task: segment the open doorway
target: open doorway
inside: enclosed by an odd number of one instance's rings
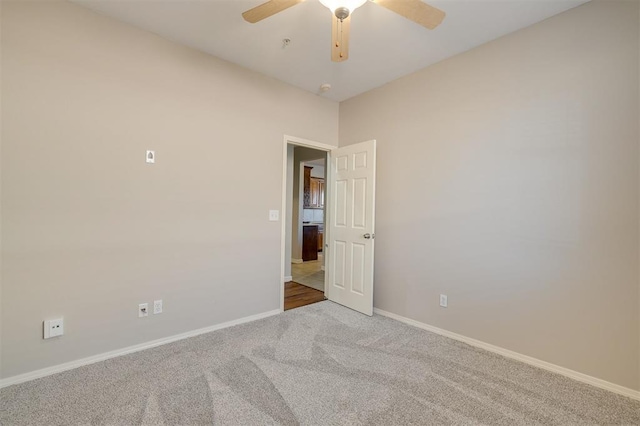
[[[325,157],[324,175],[326,179],[323,191],[324,210],[322,215],[323,235],[322,253],[315,259],[321,270],[325,262],[324,295],[327,299],[369,316],[373,315],[373,287],[375,228],[376,140],[371,140],[348,145],[340,148],[285,135],[283,147],[283,171],[282,204],[283,216],[281,232],[281,310],[285,310],[285,284],[293,281],[292,264],[300,260],[304,264],[303,256],[295,257],[294,243],[302,244],[304,221],[304,161],[310,162]],[[308,158],[296,157],[297,147],[312,148]],[[298,294],[300,301],[299,306],[312,302],[305,296]],[[322,294],[322,292],[307,285],[299,284],[300,288]],[[294,179],[298,175],[298,189],[294,191]],[[312,212],[307,225],[311,226],[314,220]],[[298,200],[294,203],[294,194]]]
[[[281,310],[290,309],[330,298],[329,289],[324,288],[327,277],[323,275],[331,269],[327,260],[325,244],[328,240],[328,228],[330,219],[325,213],[329,205],[331,189],[325,184],[330,179],[331,171],[327,165],[331,164],[331,152],[338,147],[296,137],[285,135],[283,147],[283,167],[281,253]],[[305,246],[304,241],[305,226],[307,229],[307,238]],[[300,281],[304,281],[303,285],[294,281],[293,275]]]
[[[324,242],[325,174],[325,152],[298,147],[293,152],[298,152],[302,155],[314,155],[312,151],[323,157],[308,161],[301,161],[299,166],[302,171],[302,178],[297,181],[302,187],[302,198],[296,197],[297,188],[294,181],[294,208],[302,209],[302,238],[296,238],[296,226],[299,230],[300,223],[294,225],[292,240],[292,281],[315,289],[324,293],[324,258],[323,254]]]
[[[327,152],[309,147],[290,145],[287,151],[288,164],[292,161],[293,165],[290,182],[287,186],[287,197],[291,197],[291,225],[287,227],[286,238],[289,242],[290,265],[285,265],[290,268],[290,274],[286,274],[284,301],[284,310],[292,309],[325,300],[324,233],[325,226],[326,174]]]

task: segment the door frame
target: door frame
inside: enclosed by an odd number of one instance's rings
[[[281,223],[281,260],[280,289],[280,311],[284,312],[284,298],[286,246],[287,231],[286,227],[287,219],[287,173],[288,145],[300,146],[314,149],[326,152],[327,156],[325,166],[327,181],[331,176],[331,151],[339,146],[326,144],[289,135],[284,135],[283,142],[282,184]],[[329,218],[326,213],[330,189],[325,185],[325,215],[324,238],[327,239],[328,225]],[[327,288],[326,284],[327,270],[331,267],[326,254],[326,250],[323,249],[325,264],[325,295]]]

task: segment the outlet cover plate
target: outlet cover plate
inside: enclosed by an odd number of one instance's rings
[[[44,339],[60,336],[64,334],[64,329],[63,318],[57,318],[59,319],[48,320],[44,321]]]
[[[161,314],[163,311],[163,301],[161,300],[155,300],[154,302],[153,309],[153,313],[156,314]]]

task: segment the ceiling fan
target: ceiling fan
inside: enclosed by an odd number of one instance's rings
[[[368,0],[318,0],[325,6],[330,9],[333,14],[332,25],[332,38],[331,59],[335,62],[342,62],[348,58],[350,21],[352,12]],[[434,29],[442,22],[445,16],[444,12],[419,0],[369,0],[429,29]],[[246,11],[242,15],[247,22],[255,23],[276,14],[305,0],[270,0],[258,6]]]

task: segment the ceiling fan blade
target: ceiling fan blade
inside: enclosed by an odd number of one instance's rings
[[[276,14],[305,0],[271,0],[244,12],[242,15],[247,22],[254,23],[258,22],[275,14]]]
[[[341,62],[348,59],[349,49],[349,39],[350,21],[351,17],[349,16],[341,21],[337,17],[333,16],[332,23],[332,39],[331,58],[333,62]]]
[[[419,0],[372,0],[373,2],[394,12],[412,21],[429,29],[434,29],[442,22],[445,16],[445,12],[427,4]]]

